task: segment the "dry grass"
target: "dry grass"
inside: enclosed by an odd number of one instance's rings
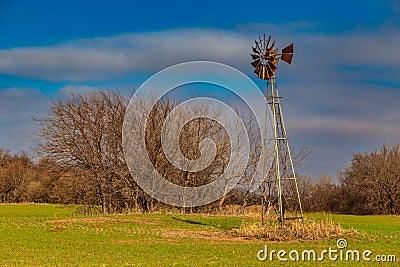
[[[340,237],[359,234],[354,229],[348,230],[343,229],[340,225],[333,222],[331,218],[326,219],[318,222],[309,219],[285,221],[285,224],[282,228],[278,221],[268,221],[263,224],[259,222],[250,225],[246,224],[242,225],[240,228],[232,230],[231,233],[236,236],[262,239],[272,241],[308,241],[334,239]]]

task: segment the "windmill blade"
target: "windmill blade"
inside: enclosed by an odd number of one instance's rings
[[[251,63],[251,64],[253,67],[257,67],[260,63],[261,60],[259,59],[256,60]]]
[[[258,67],[255,72],[260,79],[265,80],[269,79],[273,77],[274,73],[269,67],[268,65],[259,65],[259,69]]]
[[[269,62],[268,60],[267,65],[272,72],[275,72],[277,68],[276,64],[275,66],[270,60]]]
[[[275,44],[275,42],[274,40],[270,48],[268,49],[272,50]]]
[[[260,51],[253,47],[252,48],[252,49],[254,53],[258,53],[259,55]]]
[[[282,54],[290,53],[294,53],[294,44],[292,43],[286,47],[282,49]]]
[[[255,73],[257,74],[258,78],[261,78],[262,76],[263,67],[264,66],[260,65],[256,68]]]
[[[266,46],[267,47],[268,47],[271,39],[271,36],[269,36]]]
[[[260,48],[260,44],[262,43],[259,43],[255,40],[256,47],[254,48],[258,50],[258,53],[261,53],[262,49]]]
[[[261,58],[260,57],[260,55],[252,54],[250,54],[253,60]]]
[[[291,53],[292,54],[286,53],[285,53],[281,55],[281,59],[289,64],[291,64],[293,58],[293,54]]]
[[[260,77],[261,79],[265,80],[267,77],[267,71],[265,65],[263,65],[261,70]]]
[[[266,70],[267,68],[267,73],[268,79],[272,78],[274,75],[274,70],[271,69],[270,65],[267,65],[267,66]]]
[[[261,53],[263,53],[264,47],[263,46],[263,42],[261,38],[260,37],[259,35],[259,39],[258,43],[259,47],[258,45],[260,52]]]
[[[263,38],[263,42],[264,48],[266,43],[266,38],[264,33]]]
[[[262,65],[260,64],[255,68],[254,73],[257,73],[255,74],[259,75],[261,68],[262,70]]]
[[[265,56],[266,58],[275,56],[277,54],[274,54],[275,50],[273,50],[274,44],[275,46],[275,42],[274,40],[272,44],[269,48],[267,45],[266,50],[266,54]]]

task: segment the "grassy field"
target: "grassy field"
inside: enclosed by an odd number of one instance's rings
[[[267,245],[269,250],[284,250],[288,253],[295,248],[299,252],[312,249],[318,252],[328,248],[337,249],[336,240],[312,242],[273,242],[235,237],[229,233],[231,229],[238,228],[243,223],[253,223],[257,220],[251,217],[171,214],[138,214],[83,216],[77,206],[41,205],[11,205],[0,205],[0,266],[7,266],[208,266],[279,266],[288,264],[277,259],[262,261],[257,260],[257,253]],[[348,243],[347,249],[363,251],[367,249],[373,251],[369,257],[373,260],[377,254],[397,256],[397,263],[379,262],[351,262],[351,266],[400,266],[400,216],[366,216],[330,215],[334,221],[339,223],[345,228],[355,228],[360,234],[355,237],[346,238]],[[332,261],[326,256],[324,261],[318,262],[301,261],[288,263],[297,266],[349,266],[349,262],[341,261]],[[327,215],[319,214],[307,214],[307,218],[325,219]]]

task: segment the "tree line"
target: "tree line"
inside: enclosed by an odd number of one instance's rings
[[[391,146],[383,145],[379,151],[368,153],[358,153],[354,154],[351,164],[348,168],[339,171],[337,177],[333,178],[326,175],[321,175],[318,180],[314,182],[308,176],[301,180],[303,184],[301,185],[303,202],[309,211],[324,211],[355,214],[400,214],[400,145],[395,145]]]
[[[53,102],[51,110],[47,116],[36,119],[39,127],[37,134],[40,141],[37,146],[37,156],[34,160],[27,153],[12,154],[4,149],[0,149],[0,199],[1,203],[26,202],[77,204],[82,205],[88,214],[97,208],[104,213],[115,213],[132,210],[149,212],[169,207],[151,197],[138,186],[132,177],[125,162],[122,144],[122,127],[126,108],[130,98],[115,91],[96,91],[85,94],[74,94],[68,99]],[[299,176],[299,188],[304,211],[325,211],[355,214],[400,214],[400,157],[399,144],[391,147],[384,146],[380,151],[355,154],[350,167],[339,172],[338,177],[321,176],[316,182],[309,177]],[[184,186],[199,186],[211,182],[223,173],[230,160],[231,145],[228,135],[221,125],[212,120],[201,118],[189,121],[179,134],[179,146],[183,155],[189,159],[195,159],[200,156],[199,143],[206,138],[212,139],[216,146],[216,154],[212,163],[200,172],[192,172],[180,170],[170,163],[164,154],[161,142],[162,126],[169,114],[180,102],[164,98],[153,107],[146,125],[146,146],[150,161],[158,172],[173,183]],[[249,162],[244,176],[237,187],[220,200],[205,206],[188,209],[193,212],[200,211],[223,210],[224,206],[230,204],[244,205],[260,204],[260,192],[248,193],[247,184],[254,171],[254,167],[260,155],[258,130],[253,117],[249,116],[245,118],[245,125],[252,141]],[[301,150],[296,156],[296,164],[301,164],[308,152]],[[203,106],[194,106],[195,110],[207,108]],[[136,106],[146,105],[146,99]]]

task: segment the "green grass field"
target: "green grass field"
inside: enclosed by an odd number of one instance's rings
[[[45,205],[29,205],[12,204],[8,205],[0,205],[0,266],[7,266],[207,266],[279,266],[289,264],[278,261],[275,255],[274,260],[259,261],[256,254],[267,245],[269,250],[284,250],[288,252],[294,249],[298,251],[309,250],[321,251],[330,247],[337,249],[336,240],[312,242],[273,242],[235,237],[229,234],[230,229],[238,228],[242,223],[252,223],[255,219],[236,216],[189,215],[179,214],[136,214],[83,216],[77,206]],[[332,219],[346,228],[353,228],[360,232],[359,236],[347,238],[348,245],[347,249],[363,251],[367,249],[373,252],[369,257],[374,260],[377,254],[397,256],[397,263],[379,262],[351,262],[351,266],[400,266],[400,216],[353,216],[332,214]],[[298,261],[300,262],[288,262],[296,266],[349,266],[349,262],[332,261],[327,256],[324,261],[318,262]],[[326,219],[326,214],[307,214],[306,217],[317,219]]]

